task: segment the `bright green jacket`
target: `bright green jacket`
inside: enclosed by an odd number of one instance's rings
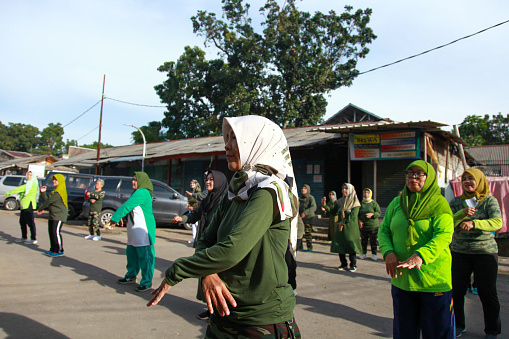
[[[25,190],[26,184],[20,186],[6,193],[7,196],[12,195],[10,194],[20,193],[19,197],[21,210],[27,209],[29,206],[31,202],[33,210],[37,209],[37,203],[36,198],[39,191],[39,186],[37,181],[34,181],[34,182],[29,192],[25,195]]]
[[[278,213],[273,213],[275,205],[273,191],[265,189],[259,189],[252,193],[247,200],[229,201],[226,195],[221,201],[209,225],[198,242],[193,256],[176,259],[166,272],[166,280],[172,287],[185,278],[197,278],[217,273],[236,301],[238,307],[229,307],[230,313],[226,320],[239,324],[248,325],[267,325],[291,320],[296,301],[291,287],[288,283],[288,273],[285,257],[290,231],[289,219],[281,221]]]
[[[432,292],[444,292],[452,290],[451,265],[452,261],[449,246],[451,242],[454,228],[453,217],[447,213],[431,218],[415,221],[415,228],[419,236],[417,244],[412,247],[407,247],[407,241],[408,222],[400,206],[399,201],[400,197],[396,197],[389,205],[384,218],[379,228],[378,238],[381,252],[385,258],[391,251],[396,254],[400,262],[404,261],[417,252],[424,261],[420,270],[416,268],[410,269],[401,269],[402,273],[396,278],[392,277],[391,281],[394,286],[407,291]]]

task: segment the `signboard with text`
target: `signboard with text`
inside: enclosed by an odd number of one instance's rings
[[[409,131],[389,133],[349,134],[349,147],[351,160],[383,160],[420,158],[420,147],[419,130]]]

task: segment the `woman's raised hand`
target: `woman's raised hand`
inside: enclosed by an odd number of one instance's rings
[[[174,217],[172,222],[175,223],[179,223],[183,220],[182,219],[180,216],[176,216]]]

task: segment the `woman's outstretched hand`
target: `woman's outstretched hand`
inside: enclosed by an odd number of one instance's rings
[[[163,297],[171,288],[171,286],[167,283],[165,279],[163,279],[163,280],[159,287],[155,290],[151,292],[152,293],[150,294],[155,296],[147,303],[147,307],[154,306],[158,304],[159,302]]]
[[[416,253],[411,256],[405,261],[400,263],[397,267],[398,269],[401,268],[406,268],[411,269],[415,268],[420,269],[423,262],[423,261],[419,254]]]
[[[205,297],[210,314],[213,314],[214,311],[213,306],[218,310],[220,316],[224,317],[229,315],[230,313],[226,300],[234,307],[238,306],[237,305],[235,300],[229,291],[226,286],[216,273],[202,278],[202,286]]]

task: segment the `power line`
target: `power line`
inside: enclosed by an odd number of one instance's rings
[[[78,119],[93,108],[94,107],[102,101],[100,100],[84,112],[74,119],[64,126],[61,128],[65,128],[66,127]]]
[[[89,135],[89,134],[93,132],[99,128],[99,126],[96,127],[92,130],[88,132],[88,133],[77,139],[75,140],[78,141]]]
[[[447,46],[455,43],[461,40],[466,39],[494,28],[498,26],[500,26],[509,22],[509,20],[502,22],[493,26],[487,28],[472,34],[466,36],[455,40],[451,42],[431,49],[415,55],[396,61],[385,65],[374,68],[364,72],[359,73],[359,75],[374,71],[382,68],[387,67],[418,56],[425,54],[430,52]]]
[[[120,100],[107,97],[104,98],[107,99],[119,102],[126,104],[135,105],[135,106],[152,107],[165,107],[167,106],[155,105],[149,105],[133,103]]]

